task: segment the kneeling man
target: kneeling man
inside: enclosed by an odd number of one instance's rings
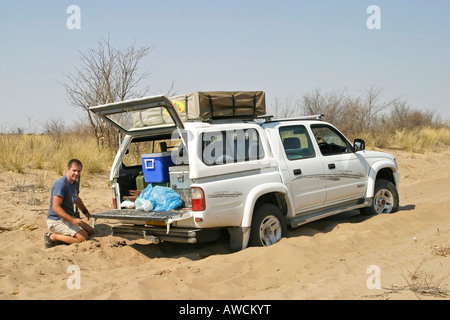
[[[51,192],[50,203],[47,221],[48,228],[53,233],[47,233],[44,238],[46,248],[52,247],[61,242],[68,244],[79,243],[88,240],[90,235],[94,234],[94,229],[75,215],[74,208],[75,204],[89,220],[90,215],[79,195],[79,184],[78,180],[82,170],[82,163],[77,159],[73,159],[69,161],[66,175],[56,181],[53,186]]]

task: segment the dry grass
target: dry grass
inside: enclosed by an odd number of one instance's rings
[[[397,143],[399,145],[395,146],[403,150],[413,152],[421,152],[429,150],[434,151],[438,151],[447,146],[450,145],[450,130],[447,128],[435,128],[425,127],[417,130],[410,131],[406,130],[397,131],[393,139],[394,139],[393,144]]]
[[[426,296],[433,298],[441,298],[445,299],[450,296],[450,292],[443,282],[448,276],[436,278],[434,274],[427,270],[423,267],[424,261],[411,270],[402,270],[403,277],[407,285],[400,286],[392,285],[391,287],[385,288],[385,292],[377,295],[367,296],[368,297],[379,297],[385,299],[390,299],[390,294],[399,293],[403,291],[411,291],[419,300]]]
[[[96,143],[95,139],[85,135],[67,134],[63,135],[62,140],[57,140],[48,135],[39,135],[35,134],[25,135],[4,134],[0,136],[0,167],[6,170],[15,172],[24,173],[30,169],[42,169],[53,170],[60,175],[64,174],[69,160],[73,158],[78,158],[83,162],[83,174],[103,173],[109,170],[111,166],[115,152],[105,148],[99,148]]]
[[[439,128],[427,127],[421,127],[423,128],[409,129],[403,129],[392,132],[380,130],[360,134],[359,136],[366,140],[366,144],[369,148],[373,147],[395,149],[416,153],[422,153],[430,151],[438,152],[450,146],[450,128],[444,127]]]
[[[104,173],[110,170],[116,150],[98,146],[94,137],[84,134],[72,133],[63,133],[57,139],[51,134],[0,134],[0,167],[8,171],[23,173],[31,169],[40,169],[53,170],[60,175],[65,173],[68,160],[75,158],[82,160],[84,176],[94,173]],[[388,130],[373,130],[355,135],[366,140],[366,145],[368,149],[372,147],[404,150],[409,152],[420,153],[431,151],[437,152],[450,146],[450,127],[422,127],[414,129],[403,129],[392,132]]]
[[[434,253],[437,255],[441,256],[446,257],[450,256],[450,245],[445,245],[447,246],[438,246],[434,247]]]
[[[434,275],[423,268],[421,264],[412,271],[408,271],[407,275],[404,274],[405,281],[408,283],[406,288],[417,294],[415,296],[422,295],[445,298],[449,296],[449,290],[441,284],[447,277],[436,279]]]

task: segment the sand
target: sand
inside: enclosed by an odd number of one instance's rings
[[[363,217],[356,211],[347,212],[291,230],[278,244],[263,248],[250,248],[234,253],[230,252],[226,237],[214,243],[198,245],[181,245],[166,243],[151,246],[143,240],[129,241],[109,235],[115,221],[97,221],[95,235],[90,241],[80,244],[44,249],[43,235],[47,231],[46,218],[50,185],[58,178],[55,173],[42,170],[30,170],[23,174],[0,171],[0,299],[206,299],[232,300],[237,299],[287,300],[298,299],[448,299],[450,294],[450,193],[450,149],[437,153],[416,154],[390,150],[397,158],[401,172],[400,209],[397,213]],[[80,195],[92,213],[108,210],[111,202],[109,182],[106,175],[84,178]]]

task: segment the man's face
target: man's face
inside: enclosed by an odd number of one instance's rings
[[[82,167],[76,164],[72,164],[70,168],[67,169],[67,179],[68,179],[70,183],[74,183],[80,177],[82,169]]]

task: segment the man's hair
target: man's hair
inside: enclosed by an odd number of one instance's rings
[[[83,166],[80,160],[76,159],[71,159],[68,163],[67,167],[70,168],[71,168],[72,165],[75,164],[81,167],[83,167]]]

